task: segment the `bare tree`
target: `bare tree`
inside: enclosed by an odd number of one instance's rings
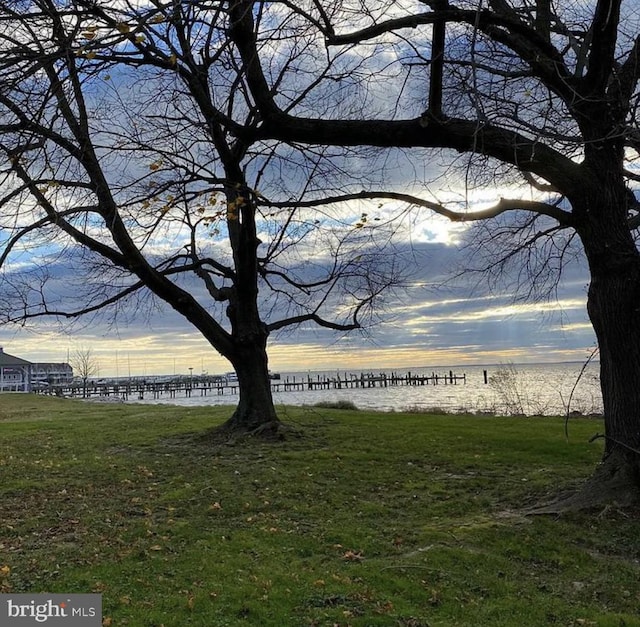
[[[233,366],[239,379],[240,404],[224,428],[276,435],[280,425],[273,404],[268,374],[267,341],[272,331],[307,323],[342,332],[360,328],[386,290],[399,282],[400,267],[392,246],[382,253],[376,239],[385,236],[382,228],[371,229],[361,221],[342,219],[329,208],[314,213],[303,206],[338,168],[323,149],[305,150],[256,139],[259,118],[242,72],[242,61],[227,35],[231,20],[226,2],[117,3],[73,1],[35,0],[2,4],[0,11],[0,150],[3,154],[0,187],[0,224],[6,320],[21,322],[44,316],[73,319],[106,309],[125,310],[142,294],[150,294],[167,303],[197,329]],[[21,262],[27,251],[41,262],[23,271]],[[71,285],[69,275],[81,278]]]
[[[544,268],[561,268],[564,256],[581,248],[591,273],[587,309],[598,339],[605,418],[605,456],[587,489],[573,504],[592,503],[604,498],[637,501],[640,492],[640,260],[636,241],[640,214],[636,193],[640,130],[637,124],[640,66],[640,13],[636,4],[619,0],[553,3],[548,0],[423,0],[419,3],[377,2],[370,3],[346,2],[265,3],[243,0],[232,3],[233,25],[230,33],[242,56],[247,81],[262,120],[256,136],[299,144],[412,149],[416,159],[440,158],[459,168],[449,170],[450,187],[465,192],[486,184],[505,188],[493,207],[475,212],[467,198],[449,203],[440,187],[441,199],[422,195],[421,189],[352,189],[348,199],[388,198],[440,213],[456,221],[483,221],[485,233],[498,244],[515,237],[515,245],[501,251],[488,266],[501,267],[514,258],[529,264],[531,282],[550,279]],[[293,37],[325,47],[326,64],[292,64],[275,73],[269,51],[275,24]],[[314,92],[330,103],[340,97],[347,105],[323,116],[297,103],[301,90],[287,100],[278,91],[276,85],[295,81],[304,69],[306,96]],[[339,58],[342,75],[355,67],[349,80],[333,73],[330,61]]]
[[[76,375],[82,379],[83,385],[83,398],[87,398],[87,390],[88,380],[92,377],[96,376],[99,372],[99,364],[93,353],[92,349],[83,347],[78,347],[73,353],[71,363]]]
[[[481,223],[487,242],[509,245],[483,265],[499,269],[521,262],[535,293],[541,280],[551,285],[566,256],[581,250],[591,274],[587,308],[599,342],[605,418],[605,456],[587,492],[589,503],[600,498],[638,499],[640,478],[640,306],[640,260],[636,240],[640,213],[634,191],[640,147],[637,114],[640,61],[640,15],[636,7],[618,0],[575,1],[556,6],[547,0],[425,0],[417,4],[382,0],[372,3],[311,0],[301,2],[201,1],[110,4],[77,0],[60,7],[52,0],[5,4],[0,10],[2,35],[0,144],[6,156],[2,199],[7,293],[23,303],[19,319],[45,314],[77,314],[55,308],[47,287],[55,277],[47,266],[27,282],[11,271],[10,261],[27,246],[57,244],[54,255],[82,246],[92,253],[74,260],[103,280],[83,312],[115,304],[145,288],[168,303],[194,325],[238,370],[243,395],[232,426],[277,428],[266,377],[266,344],[269,332],[287,323],[316,323],[338,329],[352,329],[397,274],[392,257],[362,252],[379,231],[328,212],[342,202],[388,201],[436,212],[455,221]],[[486,185],[501,187],[493,207],[476,211],[465,193]],[[299,245],[329,252],[309,276],[304,252],[291,276],[291,252]],[[260,290],[270,289],[270,313],[286,302],[286,317],[263,320],[258,307]],[[425,176],[398,177],[399,149],[407,152],[405,163],[425,163]],[[434,158],[449,165],[448,186],[463,197],[452,201],[437,179]],[[202,291],[187,289],[186,276],[196,277]]]

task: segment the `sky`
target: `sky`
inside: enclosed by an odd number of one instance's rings
[[[407,289],[394,293],[379,311],[374,325],[346,335],[308,326],[271,336],[268,348],[272,371],[283,372],[389,369],[477,364],[554,362],[587,360],[595,345],[595,338],[586,313],[587,272],[583,261],[569,266],[555,295],[547,301],[518,300],[509,281],[495,284],[491,289],[474,275],[464,275],[460,281],[437,288],[453,269],[474,264],[459,251],[470,231],[427,214],[413,221],[403,244],[413,263]],[[7,353],[35,362],[72,360],[75,351],[91,349],[101,377],[215,373],[230,371],[230,366],[190,325],[166,305],[137,310],[135,302],[120,318],[92,318],[72,323],[43,318],[24,326],[0,326],[0,344]],[[347,178],[357,173],[374,189],[384,185],[396,191],[415,191],[407,188],[427,180],[439,180],[441,188],[437,199],[433,189],[418,189],[426,197],[480,208],[511,191],[494,187],[474,189],[453,179],[443,179],[436,157],[398,151],[381,153],[358,151],[335,161],[336,166],[309,179],[318,191],[344,169]],[[292,186],[282,190],[282,197],[295,197],[296,188],[306,185],[305,173],[317,164],[312,160],[304,162],[304,152],[285,154],[264,177],[273,187]],[[68,297],[95,278],[76,274],[50,251],[40,250],[40,260],[52,279],[53,289]],[[386,78],[378,72],[364,91],[372,110],[395,110],[396,94],[389,87],[397,77],[391,70]],[[109,93],[120,90],[118,97],[136,99],[147,87],[145,80],[137,85],[111,68],[107,79],[95,93],[97,111],[103,113],[98,102],[101,97],[109,104]],[[136,112],[108,108],[105,124],[126,130]],[[156,241],[157,250],[175,251],[181,239],[177,229],[168,224],[164,239]],[[118,169],[118,162],[111,163],[114,180],[136,169],[127,158]],[[345,212],[345,221],[354,224],[363,209],[357,206]],[[148,156],[135,166],[146,175],[153,160]],[[29,264],[30,248],[24,257],[13,260],[16,265]],[[384,55],[400,55],[402,50],[389,48]],[[252,167],[260,170],[262,161],[258,158]],[[421,86],[422,75],[411,76]],[[356,66],[367,63],[355,57]],[[401,115],[416,115],[417,109]],[[343,63],[353,62],[347,54]]]
[[[475,279],[453,286],[433,287],[446,270],[463,257],[458,245],[441,241],[413,243],[415,265],[409,286],[395,294],[379,312],[379,319],[361,332],[341,333],[310,327],[299,328],[271,336],[268,348],[271,371],[279,372],[337,371],[496,364],[503,363],[530,363],[587,360],[595,345],[595,337],[586,313],[586,271],[579,262],[568,268],[556,297],[538,302],[515,302],[513,291],[489,289]],[[91,349],[101,377],[151,376],[195,373],[221,374],[231,370],[230,365],[185,321],[169,308],[161,306],[141,315],[118,319],[92,319],[64,327],[52,319],[25,326],[0,326],[0,345],[10,354],[32,361],[73,361],[74,351]]]

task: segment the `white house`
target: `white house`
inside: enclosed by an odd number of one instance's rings
[[[32,363],[4,352],[3,348],[0,346],[0,392],[6,391],[23,392],[27,392],[31,390],[31,373]]]
[[[73,368],[67,363],[33,363],[6,353],[0,346],[0,391],[28,392],[35,388],[42,389],[43,386],[70,383],[73,378]]]

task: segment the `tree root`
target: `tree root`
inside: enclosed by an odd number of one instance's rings
[[[247,433],[246,435],[253,437],[258,437],[265,440],[284,440],[287,428],[284,424],[279,421],[273,421],[262,424],[258,427]]]
[[[253,429],[249,429],[229,421],[222,424],[209,430],[205,436],[207,440],[220,444],[233,445],[243,440],[254,438],[262,441],[269,442],[283,441],[291,435],[299,435],[296,429],[277,420],[264,423]]]
[[[639,474],[636,460],[631,461],[628,457],[620,458],[612,456],[601,463],[591,477],[577,490],[557,496],[549,502],[536,505],[524,511],[524,515],[558,515],[574,512],[597,509],[601,510],[611,508],[622,510],[640,506],[640,487]]]

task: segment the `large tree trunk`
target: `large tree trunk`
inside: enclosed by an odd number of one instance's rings
[[[257,253],[260,242],[257,236],[255,219],[256,208],[251,191],[247,189],[242,173],[237,162],[227,162],[226,167],[229,178],[237,182],[227,190],[227,222],[234,261],[236,275],[233,288],[229,292],[227,315],[232,327],[231,336],[233,346],[227,356],[237,373],[239,389],[239,403],[231,418],[221,427],[221,431],[243,434],[253,434],[268,438],[279,437],[281,425],[274,407],[268,370],[267,343],[269,332],[261,318],[258,303],[259,294],[258,283],[259,275]]]
[[[594,477],[595,482],[608,491],[610,499],[627,502],[638,500],[640,496],[640,260],[637,253],[631,251],[626,254],[613,253],[609,256],[618,258],[618,265],[609,271],[593,275],[588,298],[588,312],[597,336],[600,354],[600,371],[605,423],[605,446],[603,460]]]
[[[623,186],[607,185],[606,178],[599,178],[599,188],[586,191],[590,196],[582,206],[573,206],[584,219],[578,228],[589,264],[591,279],[588,294],[588,313],[597,337],[600,357],[600,371],[605,423],[605,442],[602,462],[576,502],[576,506],[612,502],[627,505],[640,501],[640,256],[627,224],[627,193]]]
[[[579,221],[577,228],[588,260],[591,277],[587,305],[589,316],[596,334],[599,348],[601,386],[604,414],[604,452],[601,462],[593,474],[580,490],[533,509],[531,513],[548,514],[599,506],[613,503],[622,506],[635,505],[640,502],[640,256],[627,226],[626,193],[622,187],[609,186],[608,191],[602,178],[594,178],[599,184],[597,189],[586,190],[579,202],[571,201]]]
[[[274,407],[268,368],[268,362],[265,342],[256,342],[246,343],[239,347],[235,357],[231,360],[238,376],[239,396],[239,402],[232,416],[221,428],[225,432],[247,433],[259,435],[267,438],[278,437],[281,425]]]

